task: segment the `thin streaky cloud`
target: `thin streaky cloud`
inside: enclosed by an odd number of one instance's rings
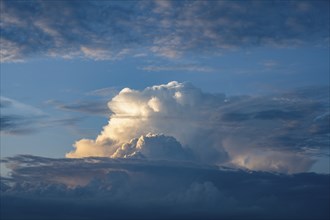
[[[139,68],[146,71],[155,72],[167,71],[186,72],[202,72],[206,73],[213,72],[216,70],[210,67],[194,65],[176,65],[172,66],[168,65],[166,66],[148,65],[150,66],[146,66]]]
[[[62,103],[61,101],[53,100],[49,100],[45,103],[55,106],[55,108],[66,111],[78,112],[87,114],[96,115],[101,115],[105,116],[110,114],[111,113],[107,106],[106,101],[96,101],[86,100],[76,101],[72,103]]]

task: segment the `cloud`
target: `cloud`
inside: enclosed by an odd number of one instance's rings
[[[104,88],[98,89],[91,91],[86,94],[92,96],[97,96],[109,98],[114,97],[118,92],[119,91],[118,88],[114,87],[108,87]]]
[[[26,2],[5,0],[1,2],[2,24],[1,47],[1,62],[21,61],[30,58],[49,56],[53,56],[65,58],[84,58],[98,60],[115,60],[125,56],[141,53],[175,59],[190,53],[218,53],[229,49],[259,46],[284,47],[307,45],[325,45],[329,36],[329,14],[327,1],[317,1],[261,2],[249,1],[242,3],[227,1],[190,2],[164,1],[130,1],[125,3],[110,1],[97,2],[93,1],[72,2],[62,1],[30,1]]]
[[[222,94],[214,94],[206,93],[188,83],[179,83],[174,81],[167,84],[152,86],[140,91],[125,88],[121,91],[108,102],[108,106],[112,113],[109,122],[95,140],[87,139],[78,140],[74,145],[75,149],[66,155],[69,157],[84,157],[93,156],[119,158],[135,157],[151,159],[182,160],[188,159],[204,163],[242,167],[254,170],[276,171],[286,173],[292,173],[308,171],[320,155],[328,157],[325,150],[328,146],[328,140],[330,133],[327,120],[329,110],[328,87],[318,87],[304,88],[285,93],[258,97],[243,96],[227,97]]]
[[[56,117],[49,114],[36,107],[22,103],[22,102],[12,99],[6,97],[0,96],[0,109],[1,113],[0,118],[0,133],[7,135],[25,135],[37,132],[43,129],[56,126],[63,126],[68,127],[77,126],[78,121],[79,123],[84,118],[75,116],[73,117]],[[93,114],[101,114],[96,111],[101,109],[93,107]],[[73,108],[78,106],[69,106]]]
[[[203,148],[206,142],[196,138],[202,137],[209,128],[206,124],[204,130],[200,128],[200,123],[205,123],[203,121],[208,113],[208,107],[214,105],[214,107],[221,105],[224,99],[223,95],[204,94],[198,89],[188,83],[182,84],[175,82],[171,82],[165,85],[149,87],[142,91],[138,91],[127,88],[124,89],[107,104],[113,113],[110,118],[109,123],[95,140],[88,140],[84,139],[75,143],[76,152],[68,154],[79,158],[79,151],[81,148],[84,156],[96,156],[93,152],[93,146],[99,150],[97,157],[103,151],[107,153],[102,156],[112,156],[119,147],[129,142],[133,139],[151,133],[158,134],[162,133],[175,138],[184,146],[188,146],[195,149],[201,159],[206,159],[226,157],[215,150],[212,142],[208,148]],[[197,120],[190,120],[195,117]],[[89,153],[86,153],[87,148]]]
[[[164,66],[148,65],[150,66],[145,66],[140,69],[153,72],[166,71],[183,71],[200,72],[211,72],[215,71],[215,70],[209,67],[204,66],[192,65],[186,65],[168,66]]]
[[[110,112],[106,104],[106,101],[77,101],[73,103],[65,104],[59,101],[55,100],[48,100],[47,103],[48,104],[54,105],[57,109],[68,111],[79,112],[87,114],[100,115],[105,116],[109,115]]]
[[[39,109],[29,105],[20,102],[6,97],[0,96],[0,108],[1,112],[0,119],[1,126],[0,127],[0,131],[1,133],[17,135],[24,134],[28,134],[36,131],[35,127],[40,121],[42,119],[46,117],[45,113]]]
[[[267,60],[266,62],[265,60],[262,64],[264,67],[270,69],[278,67],[279,63],[277,61],[273,60]]]
[[[7,111],[12,113],[13,114],[22,114],[22,113],[30,115],[44,115],[45,113],[41,110],[37,108],[9,98],[2,96],[0,96],[0,106],[2,109],[2,111],[6,113]]]
[[[67,154],[66,156],[70,158],[81,157],[87,157],[91,155],[98,156],[107,156],[115,158],[148,158],[160,160],[194,160],[194,155],[188,149],[184,149],[180,143],[174,138],[169,136],[162,135],[158,135],[149,133],[138,138],[134,138],[129,142],[124,144],[120,147],[113,149],[105,149],[104,146],[98,144],[94,141],[83,139],[76,143],[76,151]]]
[[[16,217],[47,219],[51,216],[61,219],[107,219],[111,216],[117,219],[159,219],[198,219],[202,218],[215,219],[223,218],[238,219],[246,218],[251,219],[327,219],[329,215],[329,175],[306,173],[290,175],[282,175],[263,172],[249,172],[187,162],[151,161],[136,159],[115,159],[105,158],[63,159],[45,158],[28,155],[22,155],[9,158],[3,160],[11,170],[10,176],[1,178],[1,199],[2,203],[1,216],[8,219]]]
[[[1,130],[0,128],[1,133],[11,134],[15,135],[24,134],[29,134],[35,132],[35,129],[30,125],[33,123],[35,123],[35,119],[34,118],[30,118],[14,115],[2,115],[0,116],[1,124]]]
[[[138,138],[135,138],[126,143],[120,144],[114,140],[109,140],[104,144],[97,141],[86,139],[82,139],[76,142],[74,146],[77,149],[65,155],[70,158],[88,157],[93,156],[103,157],[105,156],[115,158],[146,158],[150,159],[171,160],[193,160],[194,156],[192,152],[188,149],[183,148],[182,146],[174,137],[157,134],[150,134],[142,135]]]

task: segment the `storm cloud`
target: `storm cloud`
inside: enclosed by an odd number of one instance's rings
[[[107,219],[111,217],[117,219],[216,219],[222,218],[237,219],[327,219],[329,215],[329,175],[306,173],[291,175],[276,174],[264,172],[248,172],[241,170],[206,165],[188,162],[152,161],[133,159],[90,158],[80,159],[55,159],[24,155],[6,158],[3,162],[12,169],[11,176],[1,179],[1,196],[2,202],[1,217],[5,219],[12,217],[28,219],[50,218],[63,219]]]

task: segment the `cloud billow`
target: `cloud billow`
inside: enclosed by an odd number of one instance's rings
[[[36,57],[53,56],[67,58],[85,58],[97,60],[115,60],[127,55],[148,54],[168,58],[177,58],[193,51],[215,54],[229,49],[256,46],[287,47],[304,45],[328,46],[329,40],[329,14],[327,1],[301,1],[273,2],[249,1],[240,3],[228,1],[189,2],[179,1],[131,1],[123,3],[115,1],[15,1],[1,1],[1,62],[18,61]]]
[[[327,87],[314,89],[307,88],[270,96],[252,97],[247,96],[237,97],[227,97],[223,94],[212,94],[204,92],[189,83],[179,83],[174,81],[167,84],[152,86],[140,91],[126,88],[121,91],[108,102],[109,109],[112,113],[108,125],[104,126],[102,132],[94,139],[81,139],[74,144],[75,149],[65,156],[72,158],[91,157],[133,158],[191,161],[202,163],[233,166],[256,170],[274,171],[285,173],[294,173],[308,171],[319,156],[326,157],[327,141],[330,133],[327,120],[329,115],[328,108]],[[300,92],[305,92],[302,97]]]

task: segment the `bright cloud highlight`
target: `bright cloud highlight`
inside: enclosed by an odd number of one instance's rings
[[[174,81],[166,84],[149,87],[141,91],[125,88],[107,103],[112,113],[109,122],[95,140],[81,139],[74,144],[75,149],[65,155],[70,158],[90,157],[133,158],[142,158],[156,160],[192,160],[203,163],[211,164],[236,166],[254,170],[262,170],[289,173],[308,171],[315,161],[309,154],[312,148],[316,152],[320,153],[325,146],[324,141],[329,135],[329,130],[322,129],[324,120],[314,120],[327,112],[326,89],[319,89],[320,94],[315,94],[309,89],[267,97],[227,97],[222,94],[212,94],[204,92],[189,83],[181,83]],[[305,133],[306,137],[296,135]],[[321,128],[319,133],[312,132]]]

